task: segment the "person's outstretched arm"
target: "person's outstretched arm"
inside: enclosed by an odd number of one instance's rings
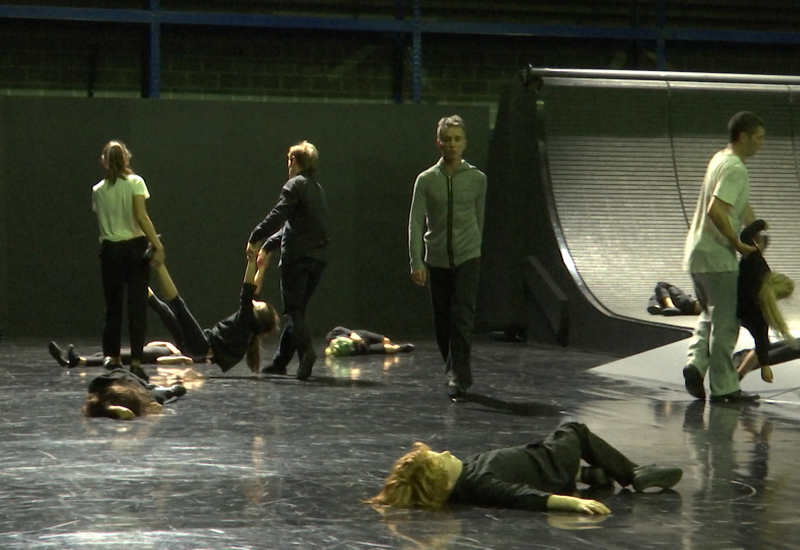
[[[557,510],[577,512],[595,515],[605,515],[611,513],[610,509],[600,502],[595,500],[587,499],[583,499],[575,497],[560,495],[550,495],[547,500],[547,510]]]
[[[155,250],[152,258],[150,264],[154,268],[159,267],[165,261],[165,251],[146,209],[145,200],[145,195],[133,195],[133,215],[139,226],[145,234],[148,240],[153,246]]]

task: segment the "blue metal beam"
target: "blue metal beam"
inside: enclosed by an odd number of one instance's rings
[[[147,79],[148,85],[145,96],[149,98],[156,99],[160,97],[161,81],[161,24],[156,17],[150,24],[149,33],[148,56]],[[158,14],[160,7],[160,0],[149,0],[149,8],[152,14]]]
[[[528,36],[603,39],[624,39],[709,42],[784,44],[800,44],[800,33],[745,31],[716,31],[689,29],[612,27],[570,25],[540,25],[505,23],[429,21],[346,17],[285,16],[212,12],[190,12],[162,10],[103,9],[35,6],[0,5],[0,18],[35,19],[126,23],[135,24],[153,24],[253,27],[368,32],[398,32],[411,34],[417,30],[423,33],[442,34],[460,34],[494,36]]]

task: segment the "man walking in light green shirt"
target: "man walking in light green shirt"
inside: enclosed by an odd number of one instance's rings
[[[732,363],[732,353],[740,330],[736,311],[738,267],[736,252],[745,255],[758,249],[740,242],[739,233],[742,227],[756,220],[749,203],[750,187],[749,176],[744,160],[754,155],[763,144],[765,136],[764,121],[751,112],[739,112],[729,122],[730,140],[728,146],[714,155],[709,162],[685,245],[684,267],[691,275],[697,297],[702,308],[688,352],[687,364],[683,371],[687,392],[699,399],[705,399],[704,378],[708,371],[712,402],[749,402],[757,400],[758,396],[740,391],[738,375]]]

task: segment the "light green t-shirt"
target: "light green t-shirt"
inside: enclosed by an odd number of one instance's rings
[[[106,240],[118,242],[144,236],[144,233],[133,216],[133,196],[142,195],[146,200],[150,196],[144,180],[136,174],[132,174],[124,178],[119,178],[112,184],[103,179],[93,186],[92,201],[93,209],[97,214],[100,232],[100,241]]]
[[[720,232],[707,214],[708,206],[713,196],[731,205],[729,221],[734,231],[738,234],[742,227],[745,212],[749,203],[750,185],[748,171],[745,165],[737,155],[723,150],[717,153],[709,162],[686,241],[684,256],[684,269],[691,273],[738,272],[738,263],[735,249]]]

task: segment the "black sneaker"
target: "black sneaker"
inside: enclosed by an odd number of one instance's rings
[[[272,361],[261,368],[259,372],[262,374],[283,375],[287,374],[286,366],[277,365]]]
[[[103,366],[105,369],[110,371],[122,368],[122,365],[114,360],[114,358],[109,356],[105,356],[103,360]]]
[[[72,368],[80,364],[80,356],[76,353],[72,344],[70,344],[67,351],[68,367]]]
[[[685,381],[685,387],[688,393],[697,399],[705,399],[706,397],[705,390],[703,384],[703,378],[697,368],[692,365],[688,365],[683,370],[683,374]]]
[[[313,350],[309,350],[303,357],[296,373],[296,378],[303,381],[307,380],[311,375],[314,364],[316,360],[316,355]]]
[[[179,384],[176,384],[166,388],[165,396],[167,400],[174,398],[179,398],[186,394],[186,390],[184,386]]]
[[[674,486],[681,480],[683,472],[680,468],[674,467],[661,467],[653,464],[651,465],[639,466],[634,469],[634,477],[631,484],[636,491],[640,492],[652,487],[658,487],[664,489],[668,489]]]
[[[717,395],[719,396],[712,395],[710,399],[712,403],[719,404],[756,404],[760,397],[758,394],[749,393],[739,390],[735,392],[723,395]]]
[[[447,381],[446,387],[447,387],[448,396],[451,400],[455,402],[462,401],[466,396],[466,390],[454,381]]]
[[[48,348],[50,355],[56,360],[59,365],[64,367],[69,366],[69,363],[67,355],[64,352],[55,342],[50,342]]]

